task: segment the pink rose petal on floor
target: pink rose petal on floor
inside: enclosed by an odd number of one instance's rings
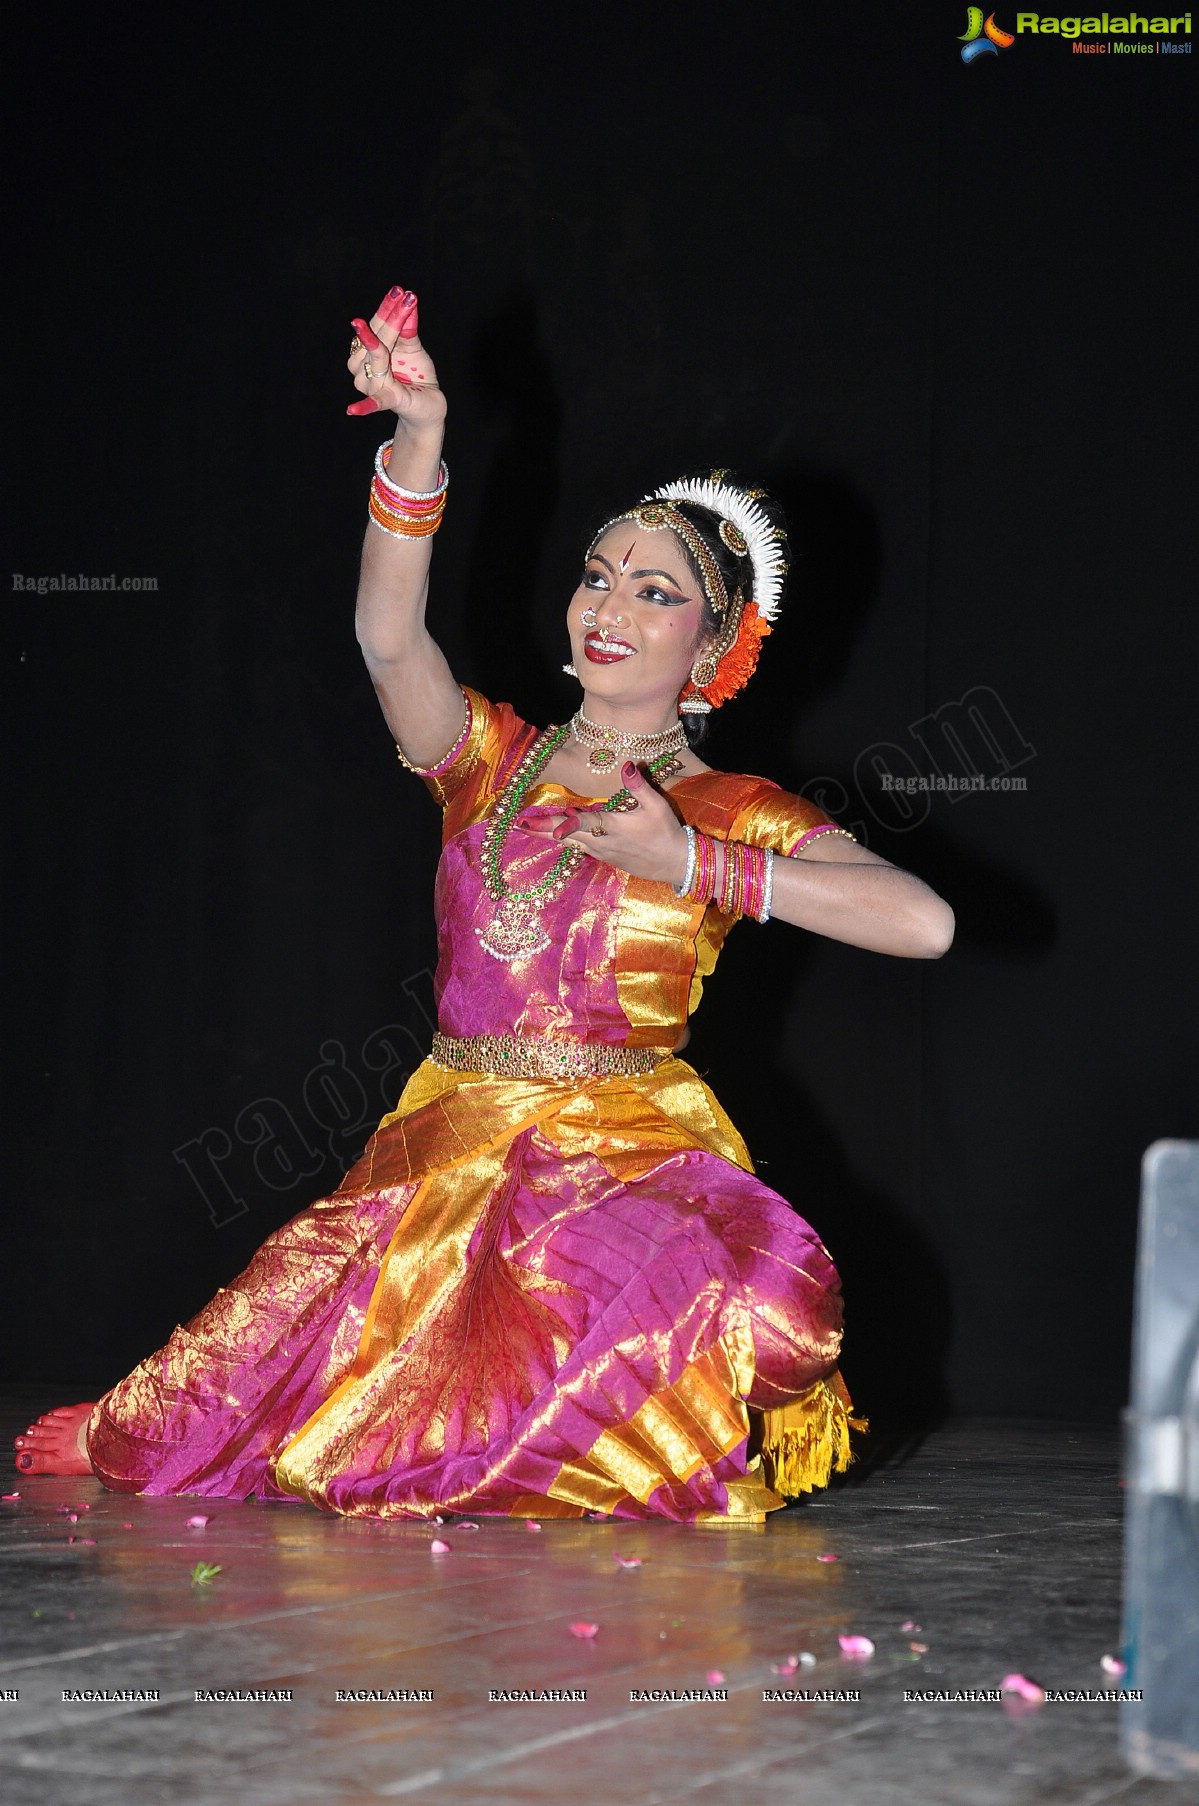
[[[477,1531],[481,1528],[477,1522],[463,1520],[454,1527],[459,1531],[472,1532]]]
[[[1019,1673],[1013,1672],[1005,1676],[1002,1682],[1003,1692],[1013,1692],[1020,1698],[1030,1704],[1043,1704],[1045,1697],[1044,1690],[1036,1683]]]
[[[204,1515],[196,1515],[186,1519],[186,1527],[199,1529],[206,1527],[210,1520],[208,1516]]]
[[[838,1642],[843,1654],[852,1659],[858,1660],[870,1658],[875,1653],[875,1646],[872,1640],[867,1637],[858,1635],[839,1635]]]
[[[1122,1659],[1105,1653],[1100,1660],[1100,1666],[1105,1673],[1113,1677],[1123,1677],[1127,1672],[1127,1664]]]
[[[901,1626],[901,1630],[907,1633],[919,1634],[923,1627],[918,1623],[910,1619],[904,1621]]]
[[[78,1515],[74,1512],[69,1512],[66,1514],[69,1522],[74,1523],[78,1523]]]
[[[432,1523],[437,1526],[441,1526],[445,1524],[446,1520],[445,1516],[441,1514],[435,1514],[431,1520]]]
[[[97,1546],[97,1539],[90,1537],[81,1538],[80,1540],[83,1545]]]
[[[917,1654],[928,1653],[929,1646],[923,1642],[911,1641],[908,1646],[910,1651]]]
[[[840,1560],[839,1554],[830,1552],[820,1554],[816,1558],[817,1561],[823,1563],[834,1563]]]
[[[443,1555],[451,1552],[451,1545],[446,1541],[439,1538],[434,1538],[430,1544],[430,1553],[433,1555]]]
[[[19,1500],[21,1496],[19,1491],[0,1496],[4,1502],[9,1502]]]
[[[525,1520],[525,1529],[530,1532],[537,1533],[541,1532],[542,1527],[540,1523],[534,1520]]]
[[[77,1539],[74,1535],[70,1535],[67,1539],[68,1546],[76,1543]]]
[[[569,1627],[571,1635],[577,1638],[586,1640],[596,1638],[599,1628],[598,1624],[584,1621],[573,1622]]]
[[[790,1655],[781,1663],[771,1664],[771,1672],[780,1675],[790,1675],[795,1673],[799,1665],[799,1655]]]
[[[798,1658],[800,1667],[805,1668],[815,1667],[817,1658],[814,1654],[805,1651],[800,1653]]]
[[[642,1557],[634,1555],[630,1556],[620,1554],[616,1554],[614,1558],[618,1565],[623,1568],[633,1568],[642,1565]]]
[[[723,1685],[725,1681],[725,1676],[723,1672],[717,1669],[707,1671],[705,1678],[706,1684],[712,1687],[718,1687]]]
[[[132,1522],[127,1521],[122,1523],[122,1528],[128,1529],[132,1529],[134,1527]]]

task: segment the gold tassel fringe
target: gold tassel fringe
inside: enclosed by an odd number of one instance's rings
[[[833,1471],[844,1472],[853,1458],[849,1430],[866,1430],[867,1421],[851,1416],[852,1402],[838,1372],[815,1383],[798,1399],[778,1409],[768,1409],[760,1413],[760,1448],[766,1484],[785,1498],[795,1498],[808,1491],[827,1486]]]

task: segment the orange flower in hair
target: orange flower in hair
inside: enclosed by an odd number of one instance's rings
[[[762,639],[772,631],[771,624],[759,611],[752,599],[744,605],[735,639],[728,651],[719,658],[715,678],[701,689],[689,681],[681,693],[680,704],[701,695],[713,708],[719,707],[747,685],[757,666]]]

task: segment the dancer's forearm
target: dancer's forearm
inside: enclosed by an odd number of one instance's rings
[[[363,548],[355,620],[358,641],[368,662],[388,663],[411,653],[415,643],[425,632],[425,614],[433,537],[415,538],[391,536],[368,521]],[[396,431],[387,472],[392,481],[406,489],[431,491],[437,484],[444,432],[438,427],[419,432]]]
[[[948,950],[954,935],[954,915],[951,907],[920,879],[861,848],[845,844],[844,853],[829,845],[818,854],[774,860],[772,913],[774,917],[836,940],[881,953],[916,958],[938,958]]]
[[[356,609],[356,635],[389,727],[405,754],[416,765],[432,765],[453,745],[463,722],[463,697],[441,650],[427,630],[426,613],[433,536],[409,538],[382,531],[371,520],[366,527]],[[443,434],[440,428],[397,430],[387,471],[391,480],[405,489],[431,491],[437,485]]]

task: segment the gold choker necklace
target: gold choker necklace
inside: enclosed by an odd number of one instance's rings
[[[611,726],[592,722],[579,710],[569,723],[575,742],[589,749],[587,762],[590,768],[599,773],[610,771],[619,759],[646,760],[667,754],[676,754],[686,749],[688,743],[683,723],[678,720],[672,727],[650,733],[626,732]]]

